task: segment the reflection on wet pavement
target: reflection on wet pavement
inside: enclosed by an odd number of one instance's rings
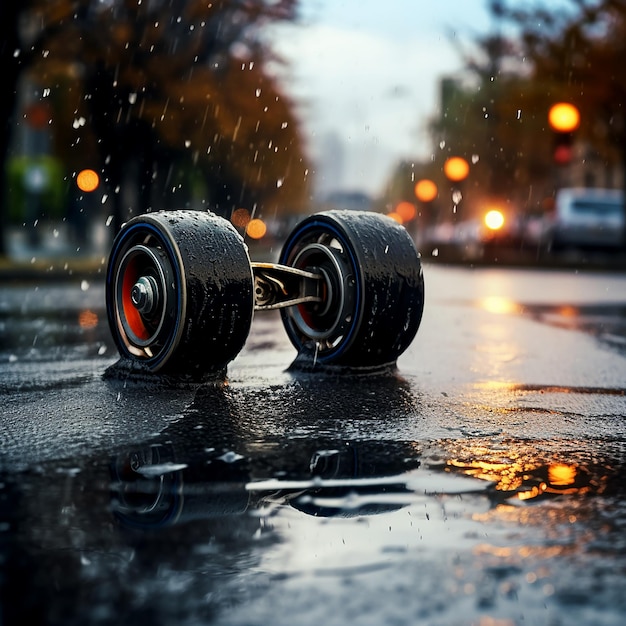
[[[622,353],[626,353],[626,304],[622,302],[615,303],[589,304],[545,304],[537,303],[527,304],[502,296],[488,296],[475,301],[476,305],[492,314],[501,315],[524,315],[542,323],[565,329],[586,332],[592,335],[605,345]]]
[[[0,457],[0,581],[5,623],[198,625],[384,624],[534,624],[550,626],[578,623],[621,625],[626,608],[623,591],[626,518],[624,422],[626,387],[613,378],[562,376],[556,370],[534,377],[534,345],[518,328],[549,330],[545,305],[518,305],[524,298],[491,297],[472,309],[463,303],[452,315],[473,315],[466,326],[450,324],[418,339],[399,371],[381,377],[289,372],[290,349],[274,318],[259,316],[245,350],[224,383],[186,391],[101,377],[114,358],[98,293],[78,288],[44,292],[45,307],[30,299],[0,310],[0,327],[10,343],[0,345],[0,393],[4,401],[2,453]],[[573,305],[557,314],[565,319],[607,323],[592,309]],[[443,345],[453,356],[437,368],[435,349]]]
[[[417,388],[396,376],[365,378],[367,393],[354,393],[356,380],[296,376],[284,385],[241,389],[227,385],[200,388],[189,405],[157,432],[107,457],[75,458],[38,466],[18,476],[5,473],[0,480],[1,527],[12,532],[12,549],[6,565],[13,571],[9,588],[19,600],[14,607],[25,615],[45,616],[50,623],[82,623],[73,617],[89,615],[91,623],[110,623],[123,613],[124,623],[193,624],[289,624],[294,612],[311,607],[305,623],[340,624],[352,610],[376,624],[391,613],[398,623],[470,624],[463,614],[496,618],[518,611],[528,623],[569,623],[581,608],[616,625],[625,602],[606,595],[617,586],[603,573],[615,563],[614,548],[624,541],[624,451],[605,442],[491,436],[432,440],[389,438],[407,420],[419,424],[423,414],[422,399]],[[594,559],[594,566],[572,578],[566,564]],[[599,594],[593,586],[598,575],[609,586]],[[358,587],[358,596],[336,593]],[[571,604],[571,588],[577,589],[577,604]],[[133,398],[134,390],[126,384],[125,393]],[[134,581],[126,587],[112,581]]]
[[[626,303],[604,303],[600,305],[595,304],[579,305],[564,304],[560,305],[534,305],[524,307],[524,312],[536,320],[562,328],[586,332],[594,336],[603,344],[621,353],[626,355]]]
[[[566,495],[604,494],[611,485],[616,486],[623,468],[619,466],[613,467],[613,462],[608,460],[604,463],[594,458],[592,466],[585,457],[580,463],[574,462],[577,456],[573,453],[572,458],[562,459],[542,449],[548,447],[548,443],[532,441],[532,445],[517,441],[501,441],[496,444],[473,442],[466,444],[456,442],[445,449],[449,457],[443,470],[486,480],[492,483],[494,501],[526,501],[543,497]]]

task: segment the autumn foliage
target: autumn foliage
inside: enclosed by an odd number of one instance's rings
[[[86,166],[97,170],[111,191],[117,225],[133,213],[162,208],[179,208],[198,201],[228,217],[235,208],[275,211],[302,211],[307,198],[308,168],[293,104],[283,93],[269,66],[276,61],[264,36],[265,25],[296,18],[296,0],[225,0],[210,2],[195,0],[142,1],[132,0],[33,0],[25,2],[13,17],[22,27],[15,55],[2,57],[3,65],[12,65],[17,77],[28,77],[51,108],[49,126],[54,138],[54,151],[65,163],[70,176]],[[134,205],[122,202],[120,189],[134,190]]]

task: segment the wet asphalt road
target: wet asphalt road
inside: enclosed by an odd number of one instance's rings
[[[295,354],[275,313],[257,314],[246,348],[229,367],[227,384],[182,389],[102,377],[117,358],[106,326],[102,284],[96,281],[1,286],[0,295],[0,543],[1,624],[148,624],[623,624],[626,614],[626,274],[449,268],[426,265],[426,312],[418,335],[392,375],[368,376],[289,372]]]

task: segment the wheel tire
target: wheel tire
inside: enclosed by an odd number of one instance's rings
[[[223,370],[242,348],[249,332],[253,313],[253,280],[250,262],[243,240],[229,222],[209,212],[191,211],[161,211],[132,218],[115,237],[109,260],[106,281],[106,301],[108,320],[113,337],[122,358],[152,371],[176,377],[199,379]]]
[[[285,242],[280,257],[281,264],[320,273],[325,277],[324,302],[303,304],[281,310],[282,319],[289,338],[300,354],[316,363],[356,367],[371,367],[392,364],[409,345],[417,332],[423,312],[424,292],[423,274],[419,257],[412,240],[405,229],[391,219],[376,213],[349,211],[328,211],[311,216],[299,224]]]

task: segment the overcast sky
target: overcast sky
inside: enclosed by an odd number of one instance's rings
[[[371,194],[379,194],[395,163],[401,158],[428,157],[432,151],[425,130],[426,120],[437,112],[439,78],[461,71],[462,59],[452,39],[469,42],[475,34],[487,31],[491,24],[484,0],[336,0],[303,0],[304,15],[300,25],[281,27],[272,37],[274,48],[289,61],[290,67],[284,81],[285,88],[298,101],[311,156],[318,158],[324,156],[318,175],[318,189],[323,192],[335,188],[364,191]]]

